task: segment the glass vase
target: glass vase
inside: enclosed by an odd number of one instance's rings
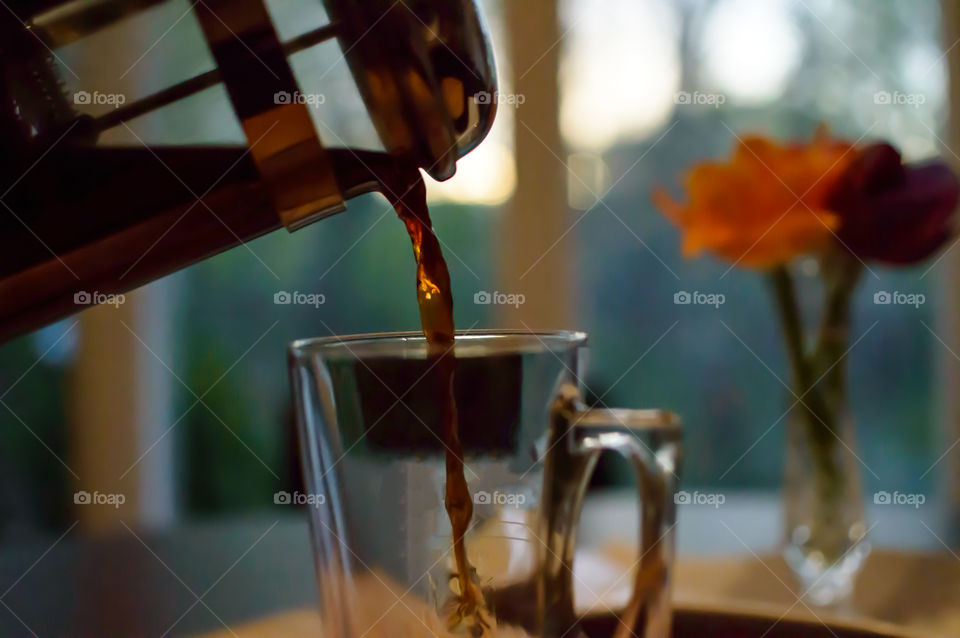
[[[801,597],[817,605],[843,607],[851,601],[856,576],[870,550],[867,538],[861,489],[859,461],[855,452],[853,420],[843,412],[836,421],[839,425],[834,429],[821,422],[799,403],[792,411],[788,419],[784,493],[785,541],[783,556],[801,584]]]

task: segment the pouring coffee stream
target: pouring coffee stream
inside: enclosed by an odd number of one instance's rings
[[[459,434],[459,423],[453,383],[456,367],[453,303],[449,272],[438,240],[433,230],[426,202],[425,185],[416,166],[399,162],[390,163],[385,156],[376,155],[371,158],[387,170],[375,171],[374,176],[380,190],[388,199],[405,225],[410,237],[417,266],[416,286],[421,326],[430,348],[431,365],[438,366],[440,385],[437,389],[445,451],[445,507],[451,524],[453,552],[456,566],[456,600],[447,620],[450,630],[463,626],[474,636],[484,636],[489,625],[483,614],[486,609],[483,595],[467,556],[465,536],[473,515],[473,504],[464,473],[463,451]],[[357,157],[359,166],[370,166]]]

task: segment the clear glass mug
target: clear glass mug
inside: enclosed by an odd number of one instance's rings
[[[449,621],[457,587],[450,524],[445,509],[445,444],[441,435],[438,366],[419,332],[300,340],[290,345],[290,370],[297,415],[300,450],[319,588],[324,638],[405,638],[460,635],[543,638],[667,637],[670,632],[670,567],[673,555],[674,500],[680,452],[680,421],[672,414],[654,410],[585,409],[579,399],[578,382],[587,335],[576,332],[506,332],[458,333],[454,350],[457,359],[454,380],[465,474],[473,502],[473,518],[464,539],[474,579],[484,593],[480,624],[464,625]],[[627,458],[635,469],[639,491],[640,535],[636,565],[623,565],[622,579],[634,578],[628,602],[607,614],[575,609],[573,560],[580,510],[592,470],[602,450],[615,450]]]

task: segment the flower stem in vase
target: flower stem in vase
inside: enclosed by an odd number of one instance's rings
[[[773,268],[770,274],[792,372],[794,405],[788,427],[785,487],[786,557],[812,600],[819,604],[835,604],[847,598],[852,591],[852,580],[866,553],[858,475],[849,422],[845,420],[846,408],[843,361],[848,341],[849,299],[859,274],[859,263],[854,266],[841,256],[832,256],[822,264],[827,299],[824,316],[813,352],[808,353],[792,277],[784,266]]]

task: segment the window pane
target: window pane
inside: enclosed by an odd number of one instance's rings
[[[592,336],[590,388],[605,404],[667,407],[682,414],[686,423],[684,483],[693,486],[721,486],[725,489],[778,487],[782,479],[784,413],[791,403],[788,368],[769,293],[760,275],[707,257],[688,261],[680,255],[678,233],[651,205],[650,192],[660,185],[677,193],[678,179],[696,161],[727,156],[739,137],[751,131],[782,139],[809,136],[823,122],[846,139],[888,139],[913,160],[935,155],[945,112],[945,65],[939,40],[940,19],[937,2],[790,2],[775,0],[721,0],[700,2],[567,0],[564,5],[563,130],[573,154],[570,166],[588,166],[587,174],[606,176],[598,181],[572,178],[572,206],[590,210],[576,226],[580,255],[581,324]],[[855,299],[849,366],[851,412],[855,416],[868,495],[878,488],[931,492],[938,473],[926,471],[939,457],[935,359],[945,353],[932,335],[944,298],[938,291],[939,269],[928,264],[897,272],[871,264]],[[812,262],[802,267],[801,302],[811,325],[819,313],[819,291]],[[920,307],[875,305],[874,293],[885,290],[921,293],[927,301]],[[674,304],[673,296],[680,291],[723,294],[726,302],[718,307]]]

